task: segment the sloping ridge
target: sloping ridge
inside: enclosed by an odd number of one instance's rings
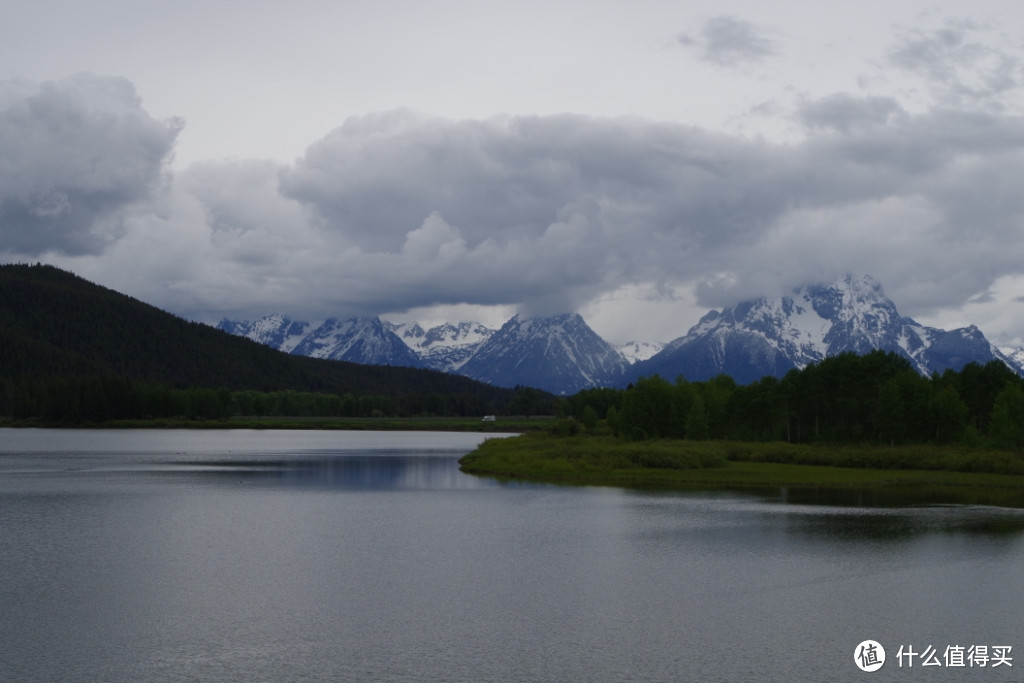
[[[175,385],[235,389],[325,391],[396,395],[407,393],[466,393],[496,395],[503,392],[467,378],[421,369],[369,366],[290,355],[203,324],[188,321],[60,269],[44,265],[2,265],[0,275],[0,377],[51,376],[78,374],[123,376]]]

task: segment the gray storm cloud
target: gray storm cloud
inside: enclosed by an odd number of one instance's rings
[[[128,204],[147,198],[160,176],[181,124],[176,121],[160,122],[145,113],[131,83],[123,79],[83,75],[35,86],[24,83],[0,84],[0,239],[7,250],[34,256],[49,251],[71,254],[98,253],[121,232],[118,211]]]
[[[311,317],[399,311],[442,304],[517,305],[529,313],[569,312],[632,284],[667,292],[690,287],[702,306],[719,306],[853,271],[874,274],[905,310],[922,311],[962,303],[985,292],[1000,276],[1021,273],[1024,196],[1015,187],[1024,170],[1024,119],[941,107],[911,114],[891,99],[840,94],[804,102],[794,118],[804,126],[804,138],[786,144],[746,139],[678,124],[576,115],[512,117],[455,121],[399,110],[352,118],[311,146],[294,165],[252,159],[198,164],[164,177],[179,123],[156,121],[143,111],[130,84],[120,79],[78,78],[7,92],[0,115],[0,213],[4,252],[10,256],[65,253],[65,265],[105,283],[196,319],[261,315],[275,310]]]
[[[397,253],[429,215],[446,222],[457,247],[443,267],[418,284],[420,299],[443,291],[445,300],[460,296],[475,303],[521,303],[538,309],[569,308],[630,282],[697,283],[703,304],[717,305],[853,270],[874,273],[893,291],[931,289],[926,306],[964,298],[949,286],[949,270],[969,271],[972,286],[980,286],[996,272],[1014,271],[1023,205],[1008,185],[1020,170],[1024,125],[1018,118],[939,110],[911,116],[889,99],[841,95],[808,102],[800,116],[809,125],[807,138],[798,144],[772,144],[715,134],[691,127],[631,119],[599,119],[582,116],[527,117],[453,122],[400,111],[352,120],[310,148],[306,157],[282,172],[282,193],[308,207],[339,244],[367,253]],[[415,259],[407,252],[409,272],[426,272],[433,256]]]
[[[778,213],[786,200],[770,190],[758,176],[769,162],[770,149],[687,127],[653,123],[637,119],[599,119],[583,116],[521,117],[474,121],[452,121],[422,117],[405,111],[354,119],[309,148],[306,157],[282,172],[282,194],[311,208],[323,230],[346,247],[369,253],[397,253],[428,216],[436,215],[458,233],[459,259],[419,288],[423,296],[443,288],[475,303],[524,303],[538,310],[575,308],[588,299],[630,281],[690,278],[694,253],[762,229],[764,220]],[[427,265],[409,264],[414,271]]]

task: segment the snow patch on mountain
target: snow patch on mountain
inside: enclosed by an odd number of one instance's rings
[[[236,336],[242,336],[262,344],[290,353],[302,342],[314,326],[310,323],[294,321],[287,317],[280,314],[271,314],[254,321],[232,321],[226,318],[220,321],[216,327]]]
[[[418,322],[396,324],[392,323],[388,324],[394,332],[421,360],[426,367],[447,372],[458,372],[480,345],[492,336],[495,330],[477,322],[445,323],[425,330]]]

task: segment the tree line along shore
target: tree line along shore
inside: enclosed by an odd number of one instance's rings
[[[1024,449],[1024,381],[1002,363],[974,364],[926,377],[913,370],[908,361],[895,354],[876,351],[865,355],[843,354],[791,372],[781,379],[770,377],[742,386],[724,374],[701,383],[645,376],[625,389],[593,388],[562,398],[527,387],[494,390],[489,395],[470,389],[426,385],[400,391],[376,391],[370,378],[354,389],[274,390],[199,387],[106,374],[24,375],[0,378],[0,418],[15,422],[34,421],[57,425],[99,424],[117,420],[169,419],[204,420],[291,418],[381,418],[554,416],[562,430],[606,434],[631,442],[667,439],[884,445],[895,446],[917,444],[979,446],[1004,449]]]
[[[488,441],[461,463],[466,472],[557,481],[673,486],[758,483],[776,485],[850,485],[921,482],[931,485],[1020,488],[1024,472],[1024,381],[1002,363],[968,364],[960,370],[922,377],[899,355],[877,351],[865,355],[843,354],[791,372],[781,379],[768,377],[744,386],[723,375],[701,382],[645,376],[625,389],[591,388],[568,397],[558,397],[524,386],[495,395],[433,391],[382,394],[358,392],[192,388],[110,375],[24,376],[0,379],[0,424],[11,426],[68,426],[383,429],[441,429],[490,432],[533,432],[521,438]],[[498,415],[496,422],[480,421],[487,414]]]
[[[927,502],[972,502],[1024,508],[1024,381],[1002,363],[972,364],[926,378],[896,354],[877,351],[864,355],[844,354],[789,373],[782,380],[770,377],[741,387],[724,375],[705,382],[669,381],[656,376],[644,378],[625,390],[590,389],[564,400],[559,417],[548,431],[505,440],[490,440],[460,461],[464,471],[507,479],[662,488],[755,487],[865,487],[913,492],[912,499]]]

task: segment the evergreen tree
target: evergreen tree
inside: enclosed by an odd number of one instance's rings
[[[993,443],[1002,448],[1021,448],[1024,444],[1024,390],[1017,382],[1005,386],[1003,390],[996,396],[991,415],[990,435]]]

